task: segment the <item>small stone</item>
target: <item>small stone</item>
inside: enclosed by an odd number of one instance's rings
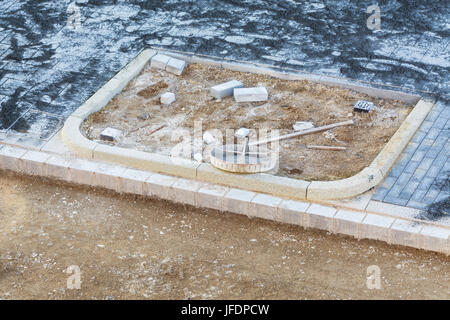
[[[166,66],[166,71],[177,75],[181,75],[183,72],[186,65],[186,62],[182,60],[174,58],[170,58]]]
[[[268,99],[268,93],[266,88],[264,87],[254,87],[252,88],[235,88],[234,91],[234,97],[236,102],[252,102],[267,101]]]
[[[205,143],[209,145],[217,142],[213,135],[211,133],[207,132],[206,131],[203,135],[203,139],[205,142]]]
[[[300,131],[309,129],[314,128],[314,124],[312,122],[302,121],[297,121],[293,126],[294,131]]]
[[[236,88],[241,88],[243,87],[243,83],[237,80],[233,80],[214,86],[210,88],[210,95],[217,99],[220,99],[224,97],[233,95],[233,90]]]
[[[171,58],[168,56],[161,54],[156,54],[151,60],[151,67],[153,68],[165,70],[167,65],[167,64]]]
[[[246,128],[241,128],[236,131],[235,136],[239,138],[244,138],[248,136],[250,132],[250,129]]]
[[[162,95],[161,96],[160,100],[161,104],[168,105],[169,105],[176,100],[175,95],[176,94],[169,92],[167,92]]]
[[[354,111],[359,112],[369,112],[374,106],[375,105],[371,102],[363,100],[359,100],[354,106]]]
[[[194,156],[193,156],[196,161],[201,162],[202,160],[202,154],[200,153],[195,153]]]
[[[115,141],[119,139],[122,135],[122,131],[118,129],[107,127],[109,128],[104,129],[100,134],[100,139],[108,141]]]
[[[143,121],[148,120],[152,117],[147,113],[145,113],[143,114],[138,116],[139,121],[140,120],[145,120]]]

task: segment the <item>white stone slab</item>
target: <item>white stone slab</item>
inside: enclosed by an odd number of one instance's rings
[[[171,57],[162,54],[158,54],[154,56],[153,56],[151,60],[151,67],[153,68],[165,70],[167,65],[167,64],[171,58]]]
[[[252,102],[267,101],[268,99],[268,93],[266,88],[264,87],[254,87],[252,88],[238,88],[234,89],[234,97],[236,102]]]
[[[161,104],[168,105],[169,105],[176,100],[175,94],[171,92],[167,92],[163,94],[162,93],[160,100]]]
[[[214,86],[210,88],[210,94],[217,99],[219,99],[224,98],[224,97],[233,95],[233,90],[236,88],[241,88],[243,87],[243,83],[237,80],[232,80],[227,82]]]
[[[100,139],[107,141],[117,141],[122,135],[123,134],[121,130],[113,128],[107,127],[109,128],[105,128],[100,134]]]
[[[170,58],[166,66],[166,71],[177,75],[181,75],[183,72],[186,65],[186,62],[182,60],[174,58]]]
[[[249,191],[232,188],[223,198],[223,210],[229,212],[247,215],[249,214],[249,205],[251,201],[256,195],[256,193]]]

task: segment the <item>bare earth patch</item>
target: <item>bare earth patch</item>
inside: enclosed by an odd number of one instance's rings
[[[43,181],[39,178],[21,177],[0,171],[0,299],[352,299],[388,298],[393,299],[448,299],[449,258],[443,255],[410,248],[395,246],[380,242],[333,235],[325,232],[210,210],[199,209],[153,199],[137,198],[96,189]],[[371,290],[366,287],[367,268],[371,265],[378,265],[381,271],[381,290]],[[62,272],[72,265],[80,266],[81,273],[81,290],[69,290],[66,285],[69,274]]]
[[[112,143],[118,146],[167,155],[182,139],[174,130],[181,129],[194,138],[194,121],[202,121],[202,132],[218,129],[225,138],[227,129],[237,129],[244,127],[257,130],[262,129],[270,130],[278,128],[280,135],[293,132],[292,125],[298,121],[311,121],[317,126],[353,119],[356,125],[336,128],[327,132],[300,137],[280,142],[280,170],[274,174],[307,180],[335,180],[349,177],[357,173],[370,164],[408,115],[410,108],[400,101],[391,101],[374,98],[345,89],[330,87],[306,81],[294,81],[282,80],[268,76],[237,72],[198,64],[188,65],[183,76],[177,76],[163,71],[147,68],[102,110],[90,116],[83,125],[82,130],[89,139],[98,140],[101,131],[107,127],[114,127],[124,131],[124,136],[120,141]],[[209,87],[233,79],[241,80],[246,87],[262,85],[268,89],[270,99],[266,102],[254,103],[236,103],[231,96],[218,101],[209,95]],[[375,102],[376,108],[369,113],[353,113],[353,104],[360,99]],[[169,106],[160,105],[159,97],[166,91],[175,92],[177,100]],[[347,147],[345,151],[312,150],[307,148],[308,144],[342,146]],[[209,161],[209,148],[204,148],[203,159]],[[162,129],[150,134],[155,129],[165,124]],[[225,143],[225,139],[219,143]]]

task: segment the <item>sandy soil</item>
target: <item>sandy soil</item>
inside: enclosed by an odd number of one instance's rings
[[[179,77],[165,72],[147,68],[120,94],[101,111],[89,117],[83,126],[83,132],[89,139],[98,140],[101,131],[107,127],[114,127],[124,131],[124,137],[115,144],[124,147],[169,155],[174,146],[183,141],[190,145],[194,138],[194,121],[202,121],[202,132],[209,131],[218,138],[220,144],[233,142],[221,137],[227,137],[226,129],[237,129],[243,126],[255,130],[250,138],[257,140],[256,130],[267,130],[278,129],[280,134],[293,132],[292,125],[297,121],[311,121],[317,126],[353,119],[357,124],[350,127],[340,127],[327,132],[301,137],[281,142],[280,155],[280,170],[275,174],[309,180],[334,180],[349,177],[359,172],[371,162],[398,128],[411,109],[399,101],[387,101],[373,98],[344,89],[329,87],[305,81],[286,81],[262,75],[250,74],[218,69],[216,67],[194,64],[188,66],[184,74]],[[236,103],[231,96],[218,101],[209,95],[209,87],[232,79],[238,79],[248,87],[262,85],[269,90],[269,101],[261,103]],[[374,102],[377,107],[370,114],[352,112],[354,103],[361,98]],[[307,144],[345,146],[347,151],[335,151],[313,150],[306,148]],[[167,91],[174,92],[178,100],[170,106],[162,106],[159,101],[160,95]],[[203,153],[203,159],[208,162],[210,148],[205,147]],[[150,135],[149,133],[164,124],[164,128]],[[189,150],[188,157],[193,154]]]
[[[145,199],[119,195],[104,191],[44,181],[37,178],[20,177],[0,171],[0,299],[189,299],[235,298],[262,299],[346,299],[357,298],[432,299],[449,299],[450,259],[443,255],[366,240],[357,240],[293,226],[209,210],[201,210],[152,199]],[[381,271],[381,290],[369,290],[366,286],[366,270],[369,265],[378,265]],[[81,273],[81,290],[68,290],[66,285],[69,274],[62,272],[72,265],[80,266]]]

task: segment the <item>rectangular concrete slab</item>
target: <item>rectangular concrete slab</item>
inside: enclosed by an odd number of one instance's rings
[[[236,88],[242,88],[244,84],[240,81],[236,80],[232,80],[227,82],[216,85],[210,88],[210,94],[217,99],[219,99],[224,98],[224,97],[233,95],[233,90]]]
[[[267,101],[268,99],[268,93],[266,88],[264,87],[254,87],[252,88],[235,88],[234,91],[234,97],[236,102],[252,102]]]
[[[165,70],[167,65],[167,64],[171,58],[171,57],[168,56],[163,54],[157,54],[151,58],[151,62],[150,64],[152,68],[160,69]]]
[[[166,71],[177,75],[181,75],[183,72],[186,65],[186,62],[182,60],[174,58],[170,58],[166,66]]]

